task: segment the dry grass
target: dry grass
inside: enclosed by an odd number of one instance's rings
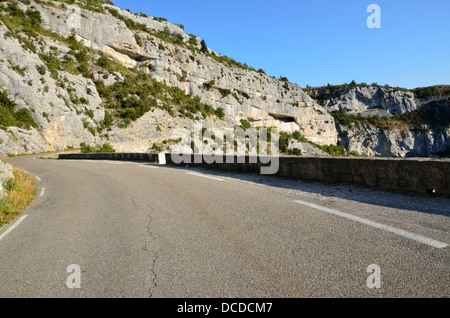
[[[4,199],[0,202],[0,227],[10,222],[19,215],[33,202],[37,189],[37,182],[34,177],[18,169],[14,168],[13,171],[15,178],[4,183],[4,187],[8,194],[8,197]]]

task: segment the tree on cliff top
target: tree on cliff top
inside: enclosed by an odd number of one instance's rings
[[[204,39],[201,40],[201,45],[200,52],[204,53],[208,53],[208,48]]]

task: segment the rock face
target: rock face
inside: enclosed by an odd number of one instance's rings
[[[425,124],[423,131],[417,132],[412,126],[400,121],[382,128],[368,122],[364,123],[354,123],[346,126],[336,123],[336,127],[345,149],[350,152],[357,152],[361,155],[391,157],[440,157],[450,149],[450,141],[449,134],[450,128],[442,116],[447,116],[450,108],[449,103],[445,96],[438,95],[418,98],[413,91],[385,86],[373,86],[350,84],[335,86],[330,86],[308,89],[309,94],[315,97],[330,112],[340,110],[354,115],[358,114],[364,117],[372,116],[385,117],[391,117],[395,112],[406,116],[412,113],[430,121],[430,118],[438,118],[440,123],[432,125]]]
[[[373,110],[383,110],[390,114],[396,112],[400,114],[413,111],[418,107],[415,99],[414,94],[400,90],[396,90],[392,88],[369,86],[359,86],[350,89],[345,93],[336,97],[334,97],[324,103],[324,106],[330,111],[342,109],[348,112],[361,112]]]
[[[445,151],[450,148],[450,128],[442,131],[433,131],[416,133],[406,128],[381,129],[368,124],[364,125],[353,124],[351,128],[338,125],[338,131],[343,132],[342,141],[347,151],[355,151],[363,155],[371,156],[394,157],[433,157],[437,158],[442,156]]]
[[[142,69],[151,77],[170,86],[178,87],[192,96],[198,96],[202,102],[211,105],[214,109],[223,108],[228,120],[214,122],[225,129],[239,125],[240,119],[247,119],[255,127],[277,126],[281,131],[292,132],[298,130],[312,141],[321,144],[336,144],[337,134],[333,118],[301,89],[298,85],[273,78],[249,68],[226,64],[212,57],[221,57],[210,49],[206,55],[183,45],[166,42],[150,32],[167,32],[182,39],[183,43],[198,43],[190,45],[200,48],[200,39],[185,33],[181,27],[161,19],[131,13],[110,5],[104,5],[103,13],[87,10],[74,5],[30,1],[30,5],[19,3],[18,7],[24,11],[34,9],[40,12],[42,27],[66,38],[75,31],[76,38],[93,52],[104,53],[116,59],[125,67]],[[5,89],[18,105],[17,108],[28,108],[40,128],[28,130],[16,129],[12,127],[0,131],[0,155],[60,150],[70,147],[77,147],[82,141],[88,144],[109,141],[117,150],[136,151],[149,151],[148,145],[171,136],[170,128],[187,126],[186,121],[162,112],[150,112],[125,128],[112,127],[107,139],[93,132],[104,119],[104,101],[100,96],[93,81],[101,79],[108,87],[123,75],[119,73],[105,78],[90,70],[94,77],[90,78],[59,70],[59,79],[64,79],[64,85],[48,72],[40,74],[37,67],[44,66],[42,55],[56,53],[58,59],[62,60],[71,52],[69,45],[50,37],[41,35],[37,38],[27,38],[37,46],[37,51],[33,52],[23,46],[23,42],[13,36],[7,26],[0,21],[0,88]],[[143,26],[151,33],[127,26],[128,21]],[[12,65],[19,65],[25,71],[18,73]],[[157,124],[163,131],[156,132]]]
[[[321,105],[296,84],[266,75],[263,70],[258,71],[202,46],[198,37],[185,33],[183,27],[158,18],[141,14],[133,14],[109,4],[88,9],[55,1],[33,1],[15,2],[18,8],[26,14],[35,10],[39,13],[40,25],[45,32],[25,32],[18,28],[10,30],[7,20],[0,19],[0,92],[5,90],[17,105],[16,109],[27,108],[39,127],[29,129],[7,126],[0,129],[0,155],[34,153],[80,147],[80,143],[92,144],[111,143],[117,151],[132,152],[152,151],[161,147],[176,150],[173,131],[179,128],[191,129],[197,121],[167,110],[165,101],[158,99],[154,101],[161,108],[154,108],[124,126],[117,109],[110,126],[104,127],[111,101],[106,98],[99,87],[110,87],[125,81],[127,71],[121,69],[107,70],[95,62],[104,54],[118,61],[125,69],[143,72],[148,78],[171,87],[175,87],[215,109],[224,109],[225,118],[209,117],[201,121],[205,127],[231,131],[240,125],[242,120],[247,120],[254,127],[277,127],[280,131],[291,133],[298,131],[312,142],[322,145],[336,145],[343,128],[336,124],[329,111],[341,108],[350,112],[370,112],[375,110],[382,114],[403,113],[415,110],[419,104],[409,93],[382,87],[355,87],[326,101]],[[448,132],[419,137],[407,132],[407,140],[403,146],[400,132],[383,132],[365,127],[355,127],[348,136],[364,135],[368,138],[347,140],[344,145],[363,154],[398,156],[439,152],[448,145]],[[73,35],[87,49],[92,59],[83,70],[73,60],[78,59],[75,50],[67,39]],[[7,9],[13,1],[0,3],[0,18],[11,14]],[[305,144],[302,149],[304,153],[314,155],[319,154]],[[49,69],[54,58],[64,65]],[[138,101],[141,96],[133,96]]]
[[[0,161],[0,199],[4,198],[6,194],[6,192],[4,188],[3,187],[4,182],[5,182],[10,179],[14,178],[13,171],[13,167],[9,164]]]
[[[83,126],[83,119],[88,116],[79,116],[80,112],[92,111],[94,120],[102,120],[104,113],[100,106],[102,102],[92,81],[87,79],[80,75],[76,76],[62,71],[60,75],[68,85],[66,89],[59,86],[49,72],[40,75],[37,67],[45,65],[37,54],[25,49],[18,39],[8,35],[10,32],[6,26],[0,22],[0,76],[0,90],[6,90],[17,105],[17,109],[24,108],[30,110],[34,119],[39,125],[39,129],[24,130],[12,127],[0,131],[0,154],[4,156],[9,153],[16,154],[40,152],[54,150],[61,150],[70,145],[77,144],[85,140],[92,142],[93,138]],[[47,38],[43,51],[48,52],[51,46],[59,47],[64,52],[70,50]],[[85,99],[87,104],[80,106],[71,105],[67,102],[74,96]]]
[[[289,143],[288,148],[292,150],[300,150],[303,156],[316,157],[328,157],[331,156],[327,153],[315,147],[308,143],[302,142],[300,142],[296,140],[290,140]]]

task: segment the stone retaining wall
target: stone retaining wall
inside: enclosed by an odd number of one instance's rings
[[[187,155],[182,162],[170,154],[165,154],[166,163],[171,164],[195,166],[234,172],[255,172],[260,173],[262,167],[266,167],[270,165],[269,161],[278,159],[278,169],[274,175],[289,178],[310,181],[316,181],[328,183],[348,183],[383,190],[403,193],[428,194],[450,197],[450,161],[434,159],[402,159],[380,158],[330,157],[325,158],[313,157],[245,157],[227,156],[215,158],[198,155]],[[132,153],[114,153],[112,154],[64,154],[59,156],[60,159],[111,160],[124,160],[158,162],[158,154]]]

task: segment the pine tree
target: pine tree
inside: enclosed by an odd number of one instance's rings
[[[204,39],[201,40],[201,45],[200,52],[204,53],[208,53],[208,48]]]

